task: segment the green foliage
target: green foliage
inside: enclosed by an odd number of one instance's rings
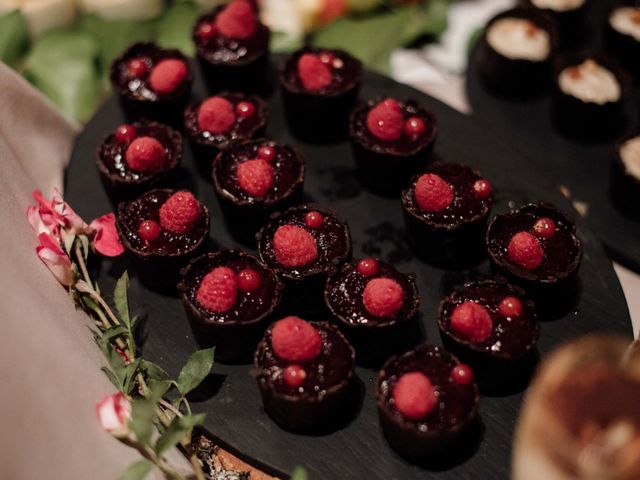
[[[148,460],[142,459],[128,467],[126,471],[119,477],[119,480],[141,480],[145,478],[154,468],[154,464]]]
[[[288,35],[282,32],[272,32],[270,42],[270,50],[275,53],[286,53],[294,51],[303,47],[304,43],[303,39]]]
[[[215,347],[194,352],[182,369],[177,380],[177,388],[183,395],[187,395],[191,391],[197,387],[211,372],[214,362]]]
[[[144,445],[149,445],[154,426],[154,419],[156,415],[157,401],[153,398],[135,398],[132,403],[132,411],[131,418],[129,421],[129,426],[136,436],[137,440]]]
[[[201,13],[195,5],[189,2],[180,2],[171,6],[159,20],[157,26],[157,43],[167,48],[175,48],[190,56],[195,53],[195,48],[191,36],[192,29],[197,18]]]
[[[156,454],[160,455],[180,442],[183,438],[190,439],[192,430],[196,426],[203,425],[205,414],[196,414],[194,415],[187,415],[180,417],[175,417],[170,425],[158,440],[155,447]]]
[[[17,66],[18,61],[26,52],[29,46],[29,40],[27,24],[23,16],[20,11],[16,10],[0,16],[0,60],[13,67]]]
[[[291,476],[290,480],[307,480],[309,479],[308,475],[306,471],[303,467],[297,466],[294,470]]]

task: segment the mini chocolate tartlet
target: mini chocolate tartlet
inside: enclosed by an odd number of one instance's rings
[[[343,264],[351,259],[352,251],[351,235],[347,223],[333,211],[316,204],[306,204],[290,208],[282,213],[272,214],[269,223],[260,230],[256,237],[260,258],[283,279],[287,287],[285,298],[296,303],[298,309],[303,308],[306,313],[317,313],[324,309],[323,292],[327,277],[339,269]]]
[[[623,128],[625,120],[625,104],[630,94],[630,79],[618,63],[606,55],[597,53],[581,53],[560,58],[556,63],[554,77],[555,86],[552,104],[554,120],[558,129],[567,136],[583,140],[598,140],[610,138],[616,134]]]
[[[192,36],[196,49],[197,58],[210,89],[214,91],[230,86],[237,90],[254,93],[262,91],[267,80],[267,71],[269,60],[270,29],[261,23],[255,10],[255,3],[244,0],[235,0],[227,4],[216,7],[211,12],[199,17],[193,29]]]
[[[158,290],[174,291],[178,282],[178,272],[200,248],[208,237],[210,220],[209,210],[188,191],[178,191],[167,189],[154,189],[131,201],[119,203],[116,225],[121,242],[134,263],[136,272],[144,283]]]
[[[377,406],[381,425],[385,436],[393,449],[403,456],[415,460],[426,459],[444,450],[461,435],[476,417],[479,403],[479,393],[470,368],[460,362],[442,347],[424,344],[400,356],[390,358],[379,373],[377,400]]]
[[[620,62],[628,71],[634,75],[636,83],[640,82],[640,63],[638,60],[640,57],[640,5],[619,3],[611,9],[609,14],[606,32],[606,40],[607,50],[613,53]]]
[[[320,322],[307,322],[297,317],[287,317],[276,322],[268,328],[255,353],[254,364],[257,381],[266,413],[282,427],[291,430],[312,430],[325,428],[338,422],[350,410],[348,406],[352,403],[352,391],[351,387],[355,364],[355,351],[336,327]]]
[[[410,241],[417,255],[434,264],[463,264],[475,261],[485,255],[482,239],[485,223],[493,203],[493,197],[491,183],[469,167],[461,164],[437,163],[427,169],[425,173],[413,177],[401,196],[405,221]]]
[[[297,203],[301,196],[304,180],[305,169],[302,154],[293,147],[265,139],[259,139],[238,144],[218,154],[213,163],[212,171],[214,188],[223,208],[228,225],[235,238],[250,244],[254,244],[256,231],[267,223],[269,214],[275,210],[282,209]],[[242,218],[243,222],[238,222],[238,218]]]
[[[176,49],[164,49],[152,43],[136,43],[129,48],[120,56],[114,60],[111,66],[110,77],[113,90],[119,97],[127,115],[134,118],[149,117],[173,125],[179,124],[180,115],[189,96],[193,79],[193,75],[189,59]]]
[[[611,186],[611,194],[617,206],[621,211],[630,216],[636,218],[640,218],[640,208],[638,208],[640,200],[640,131],[637,131],[616,144],[614,151],[612,163]]]
[[[391,354],[406,349],[406,340],[420,301],[414,274],[403,274],[387,263],[373,258],[366,258],[359,261],[353,261],[347,264],[339,271],[328,278],[324,293],[324,298],[332,319],[336,322],[356,349],[358,364],[374,363],[387,358]]]
[[[305,48],[290,55],[280,68],[279,78],[285,111],[289,126],[296,136],[306,141],[317,143],[337,141],[347,137],[349,113],[355,104],[363,74],[363,68],[361,62],[343,50],[317,49]]]
[[[170,176],[179,166],[182,156],[182,137],[179,132],[165,125],[156,122],[142,121],[131,125],[125,124],[120,126],[108,136],[98,149],[96,161],[101,178],[112,199],[117,200],[129,199],[145,192],[153,185],[158,183]]]
[[[181,278],[178,288],[182,302],[198,343],[204,347],[216,346],[216,360],[236,362],[250,359],[264,331],[264,323],[279,305],[284,286],[274,272],[256,258],[238,250],[223,250],[218,252],[206,254],[194,259],[180,272]]]
[[[349,133],[355,161],[361,181],[367,189],[383,194],[396,194],[404,186],[411,175],[427,165],[428,157],[437,136],[437,127],[435,117],[412,100],[401,102],[390,98],[384,99],[373,99],[358,107],[351,113]]]
[[[203,101],[189,106],[184,113],[184,126],[187,136],[191,140],[198,163],[206,176],[210,177],[212,164],[217,154],[230,148],[236,144],[262,135],[266,126],[267,116],[267,105],[261,98],[233,92],[222,92]]]
[[[558,24],[563,48],[582,45],[586,37],[587,29],[585,24],[587,14],[591,0],[521,0],[524,5],[545,13],[554,18]]]
[[[512,97],[533,97],[545,91],[550,84],[552,61],[558,48],[558,35],[556,22],[553,18],[538,10],[525,8],[516,8],[500,13],[490,20],[480,41],[480,71],[484,82],[492,92]]]

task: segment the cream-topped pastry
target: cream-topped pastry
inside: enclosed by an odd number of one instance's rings
[[[549,9],[555,11],[562,12],[576,9],[580,7],[584,4],[586,0],[531,0],[531,2],[535,7],[543,9]]]
[[[623,143],[620,147],[620,157],[627,173],[640,181],[640,135],[637,136],[632,138]]]
[[[580,64],[565,68],[560,74],[558,80],[559,86],[563,93],[573,96],[585,102],[594,103],[601,105],[611,102],[615,102],[621,99],[621,88],[617,78],[611,71],[597,63],[594,59],[587,59]]]
[[[609,17],[609,22],[612,28],[618,32],[633,37],[636,41],[640,41],[640,7],[625,6],[616,8],[612,11]]]
[[[540,28],[528,19],[512,17],[506,17],[498,20],[492,23],[487,33],[487,41],[494,50],[504,56],[511,59],[519,59],[533,61],[542,61],[548,58],[551,48],[551,40],[548,32]]]

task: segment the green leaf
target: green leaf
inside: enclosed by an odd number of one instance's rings
[[[148,360],[142,359],[140,367],[144,374],[145,378],[157,380],[168,380],[169,378],[168,373],[156,364]]]
[[[289,35],[283,32],[272,32],[270,40],[270,50],[275,53],[285,53],[294,51],[303,47],[304,43],[302,38]]]
[[[308,480],[308,475],[306,471],[303,467],[298,466],[297,468],[296,466],[290,478],[290,480]]]
[[[0,60],[6,63],[10,66],[15,67],[18,61],[26,52],[29,46],[28,28],[24,17],[19,10],[15,10],[0,17]]]
[[[211,371],[213,367],[215,347],[200,350],[193,353],[182,369],[177,380],[177,385],[180,392],[185,395],[197,387]]]
[[[128,331],[126,327],[122,325],[118,325],[120,326],[110,328],[103,333],[103,337],[105,341],[110,341],[114,338],[124,334]]]
[[[106,367],[102,367],[101,369],[103,372],[118,391],[122,391],[123,390],[123,386],[119,379],[115,376],[113,372]]]
[[[125,394],[130,394],[135,386],[135,379],[140,363],[141,359],[139,358],[125,366],[125,377],[123,385],[123,390]]]
[[[383,0],[347,0],[348,11],[353,13],[354,12],[365,12],[373,10],[383,5]]]
[[[110,342],[103,337],[101,337],[96,339],[97,344],[105,356],[111,368],[111,371],[117,380],[118,384],[116,385],[120,391],[124,391],[124,386],[127,376],[126,367],[123,359]]]
[[[128,301],[127,292],[129,285],[129,278],[126,270],[117,281],[114,291],[114,301],[115,307],[121,319],[127,328],[130,328],[130,319]]]
[[[470,54],[474,48],[477,43],[480,39],[484,33],[484,28],[483,26],[474,30],[470,35],[467,44],[467,52]]]
[[[132,415],[129,421],[129,427],[135,434],[138,441],[144,445],[149,445],[151,437],[153,431],[156,403],[153,399],[143,398],[137,398],[132,403]]]
[[[128,467],[126,471],[119,477],[119,480],[142,480],[154,469],[154,464],[148,460],[142,459]]]
[[[159,380],[149,379],[147,382],[149,388],[154,396],[158,398],[163,397],[175,384],[175,382],[171,380]]]
[[[186,415],[182,417],[175,417],[168,429],[163,434],[158,440],[155,447],[156,453],[160,455],[170,448],[180,442],[185,435],[189,435],[192,430],[195,426],[202,425],[206,414],[196,414],[194,415]]]
[[[180,50],[186,55],[190,56],[196,53],[191,35],[193,27],[198,17],[201,13],[197,6],[189,2],[174,3],[158,21],[157,28],[157,43],[166,48],[175,48]]]
[[[448,24],[447,19],[447,14],[449,7],[450,0],[430,0],[427,2],[406,7],[408,14],[407,24],[403,33],[402,40],[402,45],[410,45],[423,36],[430,36],[437,37],[446,30]]]
[[[24,75],[33,84],[55,103],[64,115],[82,121],[87,120],[96,108],[100,100],[101,93],[99,77],[96,66],[99,51],[96,41],[87,33],[76,30],[60,30],[47,33],[38,39],[26,59]]]

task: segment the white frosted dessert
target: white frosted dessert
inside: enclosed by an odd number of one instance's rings
[[[584,102],[602,105],[611,102],[616,102],[620,100],[621,96],[621,89],[619,81],[611,71],[602,66],[592,59],[587,59],[580,64],[568,67],[561,71],[558,81],[561,91],[566,94],[578,98]]]
[[[612,11],[609,17],[609,23],[613,29],[622,34],[633,37],[635,40],[640,42],[640,7],[625,6],[616,8]]]
[[[531,3],[536,7],[542,9],[547,9],[559,12],[563,12],[567,11],[574,10],[580,7],[584,4],[586,0],[531,0]]]
[[[621,145],[619,152],[621,160],[625,168],[626,173],[632,176],[637,180],[640,181],[640,135],[639,135],[628,140]]]
[[[551,41],[549,33],[535,25],[534,23],[527,19],[512,17],[506,17],[493,22],[487,32],[487,42],[495,51],[508,58],[516,60],[543,61],[549,57],[551,48]]]

